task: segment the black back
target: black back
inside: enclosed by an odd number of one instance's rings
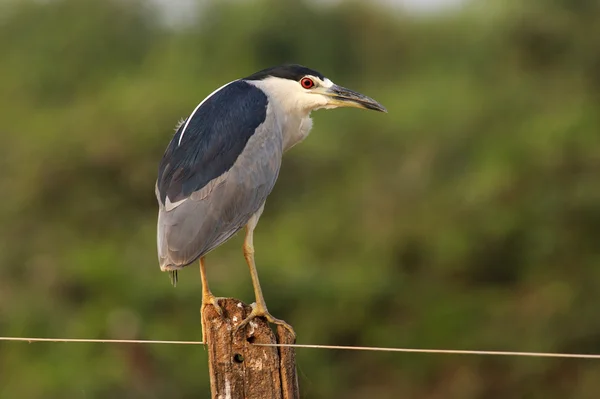
[[[298,81],[303,77],[307,75],[315,76],[324,80],[324,76],[319,72],[303,66],[295,64],[286,64],[265,69],[255,73],[243,79],[246,80],[261,80],[271,76],[287,79]]]
[[[189,118],[189,124],[183,123],[178,129],[167,148],[159,166],[157,185],[161,201],[164,205],[167,195],[172,203],[186,198],[203,187],[210,181],[225,173],[232,167],[256,129],[266,118],[267,97],[261,90],[246,82],[237,80],[218,91],[205,101]],[[178,142],[183,132],[183,136],[180,146]]]

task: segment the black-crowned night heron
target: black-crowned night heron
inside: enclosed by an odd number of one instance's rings
[[[275,318],[268,312],[259,282],[254,259],[253,232],[263,211],[266,199],[272,190],[279,174],[283,153],[305,138],[312,127],[311,110],[341,107],[354,107],[386,112],[385,108],[373,99],[335,84],[317,71],[298,65],[284,65],[263,70],[247,77],[226,84],[207,96],[178,127],[160,163],[156,185],[156,194],[159,204],[157,243],[161,271],[170,271],[173,284],[177,282],[177,271],[199,259],[203,294],[202,309],[211,304],[222,314],[217,298],[210,291],[206,278],[204,258],[206,254],[226,241],[242,228],[246,228],[243,252],[250,271],[256,298],[250,315],[237,326],[238,330],[255,317],[262,316],[272,323],[282,325],[294,332],[289,324]]]

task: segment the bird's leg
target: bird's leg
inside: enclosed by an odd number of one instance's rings
[[[219,299],[223,299],[214,296],[210,290],[207,281],[204,261],[204,257],[201,257],[199,261],[200,265],[200,272],[202,288],[202,299],[201,312],[202,334],[202,340],[206,345],[206,330],[204,322],[203,314],[206,306],[213,305],[218,313],[222,318],[223,314],[223,311],[219,304]]]
[[[289,330],[295,338],[296,335],[292,327],[284,321],[273,317],[268,310],[262,293],[256,268],[254,258],[253,233],[262,209],[249,221],[246,227],[246,234],[243,248],[244,256],[249,267],[255,295],[255,303],[252,304],[252,310],[249,316],[240,323],[236,328],[236,332],[251,321],[254,317],[264,317],[268,322],[282,326]]]

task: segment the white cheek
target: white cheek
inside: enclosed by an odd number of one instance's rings
[[[305,110],[312,109],[315,105],[315,101],[317,96],[314,96],[308,93],[308,91],[301,89],[303,91],[287,95],[287,99],[293,105],[287,109],[292,112],[294,110]]]
[[[311,98],[311,103],[309,107],[309,108],[313,110],[324,109],[328,109],[335,108],[335,106],[330,104],[328,99],[326,96],[320,95],[315,95],[313,96],[309,96],[314,98]]]
[[[289,104],[293,104],[293,106],[288,108],[289,111],[298,110],[298,111],[302,110],[306,112],[310,112],[312,110],[321,108],[327,104],[327,99],[323,96],[319,94],[310,93],[310,90],[301,89],[301,92],[296,92],[292,94],[288,94],[285,101]]]

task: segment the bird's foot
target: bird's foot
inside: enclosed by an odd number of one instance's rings
[[[203,315],[204,315],[205,308],[212,305],[218,313],[220,317],[224,316],[223,310],[219,304],[219,300],[226,298],[222,297],[215,297],[211,292],[203,294],[202,298],[201,313],[202,335],[202,341],[205,345],[207,344],[206,335],[206,327],[204,323],[204,319]]]
[[[212,294],[213,293],[207,293],[209,294],[204,294],[202,300],[202,310],[203,312],[204,308],[210,305],[214,306],[218,314],[219,314],[222,318],[224,314],[222,309],[220,305],[219,304],[219,300],[223,299],[227,299],[223,297],[217,297]]]
[[[265,304],[261,304],[251,303],[252,310],[249,316],[247,317],[236,327],[235,332],[236,333],[242,328],[248,324],[251,320],[257,317],[262,317],[266,319],[270,323],[283,326],[285,328],[291,333],[294,338],[297,336],[293,328],[289,324],[282,320],[276,318],[271,315],[268,311]]]

